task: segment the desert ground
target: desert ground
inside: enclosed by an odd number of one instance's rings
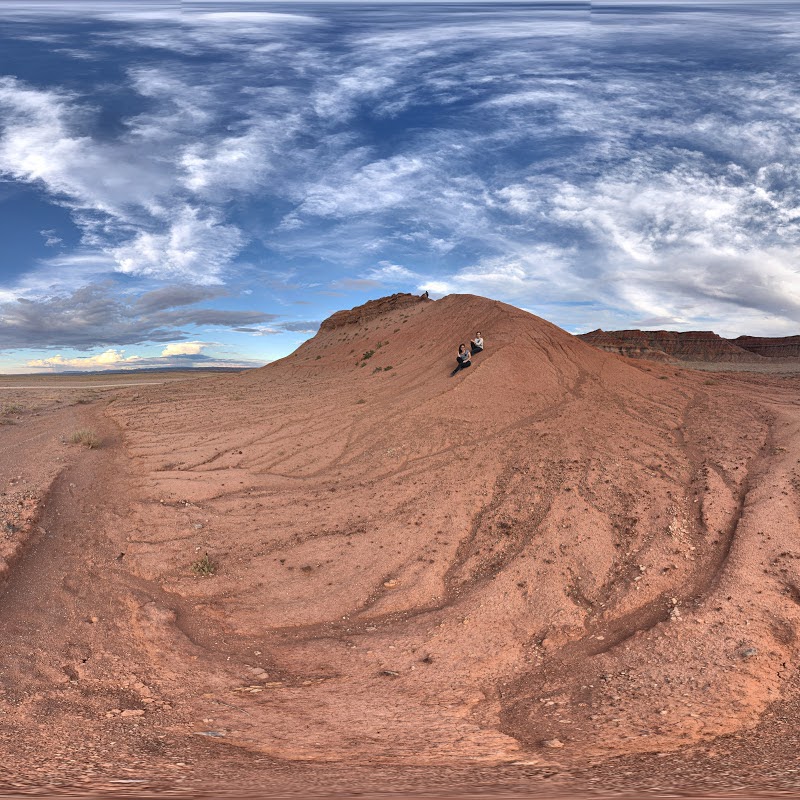
[[[332,316],[297,352],[260,370],[223,375],[4,377],[0,382],[0,788],[5,795],[162,796],[703,796],[800,796],[798,642],[800,611],[800,374],[702,371],[608,354],[521,310],[484,298],[453,294],[436,302],[400,295]],[[469,368],[453,374],[455,346],[480,329],[488,343]]]

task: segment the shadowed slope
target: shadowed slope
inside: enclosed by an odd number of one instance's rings
[[[187,692],[203,693],[204,671],[214,669],[213,685],[235,691],[255,666],[270,677],[258,692],[238,697],[236,708],[213,714],[229,741],[287,758],[368,758],[410,762],[529,759],[546,741],[560,739],[576,754],[671,748],[750,724],[781,687],[780,664],[794,656],[798,610],[784,586],[797,584],[796,566],[780,561],[797,532],[793,466],[799,458],[796,413],[777,402],[768,408],[743,393],[665,368],[643,366],[597,350],[548,323],[508,305],[472,296],[450,296],[434,303],[410,299],[338,319],[286,359],[254,372],[130,396],[112,406],[141,479],[138,504],[127,535],[126,562],[142,579],[155,582],[206,619],[183,630],[202,654],[187,673]],[[469,369],[451,376],[457,345],[481,329],[488,346]],[[220,564],[216,577],[194,579],[188,564],[205,550]]]

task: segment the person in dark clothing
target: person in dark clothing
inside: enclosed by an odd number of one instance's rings
[[[471,355],[465,344],[463,343],[459,345],[457,357],[457,364],[456,371],[471,366]]]
[[[471,340],[470,347],[471,345],[471,354],[475,355],[476,354],[482,352],[484,348],[484,341],[480,331],[477,331],[475,339]]]

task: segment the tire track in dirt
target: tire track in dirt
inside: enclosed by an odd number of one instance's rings
[[[57,653],[86,628],[85,620],[98,615],[119,622],[125,615],[123,607],[126,598],[135,598],[140,607],[153,603],[175,616],[174,629],[191,643],[210,653],[220,651],[216,644],[227,637],[220,624],[201,616],[191,602],[165,591],[158,584],[139,578],[120,566],[119,556],[125,545],[123,522],[131,493],[119,433],[112,424],[96,410],[83,416],[102,437],[103,443],[100,449],[85,451],[55,478],[43,500],[37,535],[21,548],[0,594],[0,639],[7,654],[25,654],[33,642],[45,644],[57,663]],[[105,647],[120,648],[135,664],[138,659],[130,652],[131,642],[107,641]]]
[[[698,607],[713,593],[722,577],[737,536],[751,490],[770,472],[770,458],[774,450],[774,417],[770,415],[767,436],[759,449],[748,461],[746,474],[737,488],[735,505],[727,522],[718,547],[712,549],[709,557],[698,564],[688,585],[677,586],[635,609],[614,619],[586,620],[586,635],[566,643],[533,672],[521,676],[504,689],[503,695],[520,698],[504,704],[500,730],[523,741],[530,740],[530,726],[520,727],[519,718],[526,718],[526,708],[530,708],[530,698],[553,692],[554,686],[561,685],[563,691],[571,691],[567,687],[592,671],[591,662],[593,658],[611,653],[627,642],[669,620],[674,607]],[[681,446],[693,464],[692,474],[696,476],[704,460],[698,449],[685,440],[681,431]],[[687,408],[686,416],[701,406],[696,397]],[[701,516],[698,510],[696,521],[704,534]]]

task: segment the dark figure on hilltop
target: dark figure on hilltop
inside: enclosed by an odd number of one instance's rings
[[[471,348],[471,354],[474,355],[479,353],[483,351],[484,347],[484,341],[480,331],[477,331],[475,339],[471,340],[470,344]]]

